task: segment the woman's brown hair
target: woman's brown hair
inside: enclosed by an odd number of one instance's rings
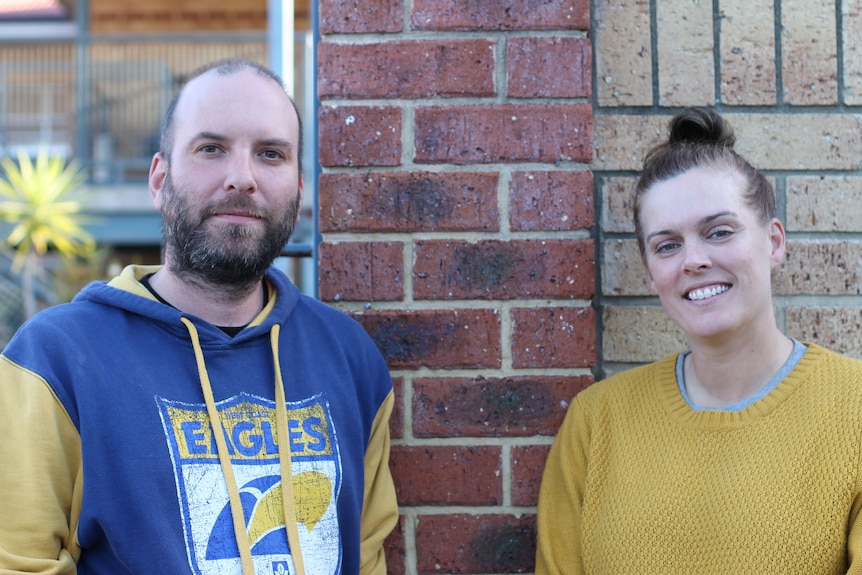
[[[732,127],[723,117],[713,110],[705,108],[689,108],[675,115],[670,122],[668,140],[650,149],[645,158],[643,169],[635,187],[634,202],[634,224],[641,255],[645,253],[643,229],[640,219],[641,198],[656,184],[674,177],[695,168],[710,168],[736,172],[746,183],[745,196],[748,203],[757,213],[760,223],[764,224],[773,218],[776,213],[774,192],[768,180],[746,160],[733,150],[736,140]]]

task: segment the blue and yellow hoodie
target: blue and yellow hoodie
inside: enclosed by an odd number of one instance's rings
[[[40,312],[20,329],[0,358],[0,572],[107,574],[131,573],[386,574],[382,543],[399,518],[390,468],[388,419],[394,403],[392,385],[385,362],[361,326],[346,315],[299,293],[284,274],[272,268],[267,273],[270,301],[254,322],[232,338],[214,326],[157,301],[139,281],[158,267],[130,266],[108,283],[92,283],[71,302]]]

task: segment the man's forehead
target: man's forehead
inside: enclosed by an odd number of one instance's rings
[[[281,85],[274,80],[251,69],[244,69],[225,75],[211,70],[191,80],[185,87],[177,103],[176,124],[194,132],[205,131],[217,131],[217,127],[233,123],[249,128],[256,123],[280,132],[279,126],[292,132],[298,121],[294,107]]]
[[[187,83],[181,92],[178,104],[182,105],[190,102],[205,101],[215,101],[221,98],[234,99],[246,99],[250,96],[265,94],[272,98],[274,102],[278,102],[290,106],[290,102],[286,92],[280,84],[273,79],[249,68],[231,72],[227,74],[221,73],[216,70],[210,70],[194,78]]]

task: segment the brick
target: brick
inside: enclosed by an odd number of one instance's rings
[[[495,96],[494,73],[495,63],[494,42],[483,39],[456,40],[448,38],[444,40],[403,41],[387,41],[370,44],[349,44],[321,43],[318,50],[318,93],[321,98],[417,98],[439,96]]]
[[[843,90],[844,103],[848,105],[857,105],[862,104],[862,47],[857,39],[862,37],[862,10],[846,7],[841,11],[843,68],[844,92]]]
[[[390,436],[393,439],[399,439],[404,437],[404,381],[403,377],[392,377],[394,397],[394,406],[389,420]]]
[[[423,515],[418,518],[416,533],[417,568],[420,575],[435,575],[440,573],[461,574],[494,573],[519,573],[532,572],[535,565],[535,515],[525,515],[517,516],[500,514],[471,515],[465,514],[446,515]]]
[[[840,113],[806,113],[790,114],[780,113],[756,114],[730,113],[723,115],[731,124],[737,137],[736,150],[753,165],[762,170],[855,170],[862,153],[862,115]],[[668,123],[672,115],[670,111],[665,116],[617,115],[599,115],[595,117],[596,148],[592,168],[596,171],[641,170],[643,157],[650,148],[666,139]]]
[[[585,0],[502,0],[491,2],[479,2],[464,0],[414,0],[414,7],[411,16],[411,27],[415,30],[460,30],[465,31],[488,30],[589,30],[589,2]]]
[[[345,166],[396,166],[401,164],[401,124],[402,110],[397,107],[345,106],[341,107],[321,107],[319,114],[319,158],[321,165],[328,167]]]
[[[862,359],[862,310],[855,306],[851,307],[835,307],[829,306],[819,307],[793,307],[786,309],[786,333],[802,341],[816,343],[843,354]]]
[[[400,32],[403,28],[403,0],[319,0],[319,26],[321,34],[352,33],[365,33]]]
[[[532,172],[514,172],[510,184],[509,212],[510,216],[510,229],[514,231],[562,231],[593,228],[593,176],[591,171],[530,171]]]
[[[858,208],[862,203],[862,178],[851,176],[789,176],[786,181],[786,227],[788,231],[821,232],[862,232],[862,213]]]
[[[502,501],[501,446],[394,446],[391,451],[390,462],[399,505],[411,506],[436,505],[500,505]]]
[[[405,517],[401,515],[393,531],[387,537],[384,543],[384,550],[386,561],[387,575],[407,575],[406,562]]]
[[[399,242],[354,242],[334,243],[322,242],[319,247],[319,296],[322,301],[399,301],[403,299],[403,244]]]
[[[507,43],[507,89],[509,97],[524,98],[588,98],[591,93],[591,47],[588,39],[571,37],[527,37],[509,39]]]
[[[596,23],[594,46],[596,53],[596,92],[600,106],[648,106],[653,104],[652,87],[652,56],[650,2],[646,0],[595,0]]]
[[[558,299],[591,298],[594,290],[594,252],[592,240],[484,240],[476,242],[453,240],[415,240],[414,245],[413,293],[415,299],[515,299],[548,298]]]
[[[656,7],[659,102],[660,106],[712,105],[715,101],[715,73],[713,31],[713,4],[706,2],[659,2]]]
[[[728,115],[737,136],[737,150],[755,166],[762,170],[824,170],[828,169],[845,170],[856,170],[862,153],[862,124],[859,115],[838,113],[818,114],[814,113],[794,114],[775,113],[771,114],[750,114]]]
[[[471,173],[461,172],[434,173],[428,172],[398,173],[392,172],[360,174],[322,174],[319,183],[319,223],[321,232],[362,232],[499,231],[499,210],[497,200],[498,172]]]
[[[602,245],[601,268],[602,280],[601,278],[602,293],[606,296],[652,296],[647,272],[642,260],[639,248],[635,239],[615,239],[605,241]]]
[[[603,362],[645,363],[655,361],[688,348],[686,337],[661,308],[656,297],[656,306],[626,306],[606,305],[603,310],[602,357]]]
[[[824,0],[783,0],[781,5],[782,27],[782,71],[785,102],[797,105],[828,105],[838,103],[837,68],[837,36],[835,3]]]
[[[571,398],[593,382],[592,375],[576,376],[522,376],[502,378],[447,378],[437,379],[423,378],[414,380],[413,411],[413,433],[415,437],[523,437],[535,435],[553,436],[561,424]]]
[[[620,115],[595,115],[594,120],[594,131],[596,135],[593,161],[591,166],[594,171],[617,171],[621,170],[640,171],[643,166],[643,160],[648,150],[666,138],[668,123],[672,116]]]
[[[721,101],[733,105],[771,105],[777,102],[775,55],[775,37],[774,4],[773,0],[723,0],[721,5],[722,17],[720,29],[721,89]]]
[[[601,228],[604,232],[619,233],[634,233],[633,215],[634,203],[634,194],[637,178],[620,176],[621,177],[600,177],[598,181],[599,195],[602,201],[601,220]]]
[[[542,475],[550,448],[550,445],[530,445],[528,446],[512,446],[511,451],[512,483],[511,501],[514,506],[537,506]]]
[[[474,164],[524,161],[546,163],[557,163],[565,161],[588,162],[592,155],[592,113],[589,104],[570,105],[519,105],[443,106],[420,107],[415,110],[415,135],[416,147],[415,162],[420,163]]]
[[[858,240],[829,240],[820,238],[809,240],[788,240],[784,264],[778,267],[773,275],[774,293],[782,295],[816,294],[829,295],[859,295],[862,291],[859,263],[862,259],[862,243]]]
[[[369,333],[391,369],[415,369],[423,366],[431,368],[466,369],[499,368],[501,364],[501,329],[498,311],[489,309],[463,310],[388,310],[367,312],[353,316]]]
[[[540,308],[518,308],[512,310],[513,325],[512,332],[512,366],[517,369],[526,368],[561,368],[588,367],[596,364],[596,320],[593,308],[563,307],[544,307]]]

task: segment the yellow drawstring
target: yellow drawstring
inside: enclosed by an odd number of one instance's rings
[[[232,515],[234,531],[242,563],[242,571],[244,575],[255,575],[255,571],[251,553],[249,540],[237,484],[229,458],[225,437],[225,432],[218,412],[215,405],[212,389],[208,376],[197,331],[192,322],[183,316],[180,320],[186,325],[193,343],[199,376],[207,410],[211,423],[217,446],[219,461],[226,481]]]
[[[281,374],[278,349],[278,341],[280,326],[276,323],[270,332],[275,374],[275,391],[277,438],[279,449],[279,455],[285,523],[291,555],[298,575],[305,575],[304,563],[300,545],[298,527],[296,519],[295,500],[293,487],[290,448],[287,419],[286,402],[283,381]]]
[[[239,549],[243,575],[255,575],[255,572],[248,535],[236,480],[229,457],[224,430],[215,402],[196,328],[189,319],[182,316],[181,320],[186,326],[192,340],[199,376],[207,410],[215,436],[219,460],[227,485],[235,535]],[[270,333],[275,375],[276,439],[279,449],[279,458],[284,516],[290,551],[297,575],[305,575],[305,571],[300,544],[296,514],[285,394],[279,359],[278,349],[279,325],[275,324]]]

